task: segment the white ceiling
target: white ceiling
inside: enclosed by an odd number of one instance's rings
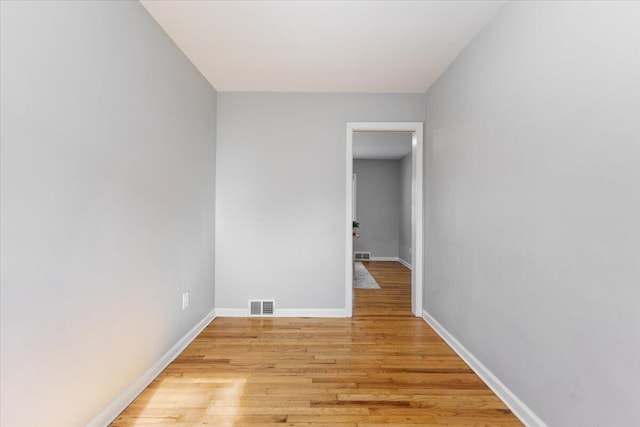
[[[205,77],[219,91],[352,92],[425,92],[496,12],[505,1],[266,1],[140,0],[143,5]]]
[[[354,132],[353,139],[353,159],[380,159],[391,160],[400,159],[411,153],[412,143],[412,132],[389,132],[360,131]]]

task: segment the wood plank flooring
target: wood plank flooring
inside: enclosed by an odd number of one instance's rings
[[[153,425],[187,426],[200,425],[224,426],[309,427],[452,426],[522,426],[508,409],[422,319],[413,317],[410,311],[410,271],[397,262],[370,262],[364,264],[382,288],[378,290],[355,289],[354,317],[349,319],[273,318],[216,318],[191,344],[114,422],[112,426]]]

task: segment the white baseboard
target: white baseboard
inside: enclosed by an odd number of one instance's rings
[[[372,256],[370,260],[371,261],[393,261],[398,262],[405,266],[406,267],[411,270],[412,269],[412,265],[406,261],[398,257],[374,257]]]
[[[348,317],[345,309],[280,309],[276,308],[275,311],[274,316],[259,316],[262,317],[306,317],[329,318],[341,318]],[[217,317],[259,317],[257,316],[249,316],[249,308],[216,308],[216,313]]]
[[[397,261],[406,267],[410,270],[412,270],[412,265],[408,262],[401,258],[398,258]]]
[[[99,427],[106,426],[116,419],[121,412],[166,368],[216,317],[216,311],[212,310],[188,332],[156,362],[115,399],[99,414],[92,420],[88,423],[88,427]]]
[[[422,317],[434,330],[482,380],[506,405],[527,427],[548,427],[545,423],[480,361],[468,350],[435,319],[430,314],[423,310]]]
[[[370,260],[371,261],[397,261],[399,260],[398,257],[376,257],[372,256]]]

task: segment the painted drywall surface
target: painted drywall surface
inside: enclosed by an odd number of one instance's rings
[[[412,263],[412,155],[410,154],[400,160],[400,213],[399,236],[399,258],[410,264]]]
[[[640,179],[640,25],[640,2],[509,2],[427,93],[425,169],[426,309],[550,426],[640,425],[637,405],[640,394]]]
[[[346,123],[362,121],[424,121],[424,94],[324,94],[218,93],[218,118],[216,198],[216,307],[246,309],[248,298],[276,298],[276,308],[307,309],[344,309],[346,255],[345,251],[346,177]]]
[[[397,258],[399,254],[399,247],[401,214],[400,197],[401,193],[400,182],[400,160],[353,160],[353,172],[357,175],[356,204],[357,219],[361,224],[358,238],[354,239],[354,251],[371,252],[372,257],[392,257]]]
[[[90,421],[213,308],[216,93],[137,2],[2,2],[1,43],[1,376],[1,426],[81,426]],[[181,292],[191,291],[191,307],[182,311]]]

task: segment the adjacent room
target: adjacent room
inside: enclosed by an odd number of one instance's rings
[[[0,426],[35,427],[167,425],[365,427],[390,425],[583,427],[640,425],[640,83],[640,1],[203,1],[0,0]],[[353,288],[357,260],[378,288]]]
[[[377,268],[389,268],[405,274],[411,269],[412,253],[412,133],[383,131],[373,132],[360,131],[353,134],[353,170],[352,213],[354,225],[353,236],[354,269],[353,285],[354,289],[380,289],[379,285],[368,271]],[[403,290],[410,293],[411,286]]]
[[[364,259],[376,261],[398,261],[410,269],[412,252],[411,231],[411,166],[412,134],[407,132],[355,132],[353,144],[353,162],[355,209],[354,220],[359,222],[358,238],[353,243],[356,259]]]

